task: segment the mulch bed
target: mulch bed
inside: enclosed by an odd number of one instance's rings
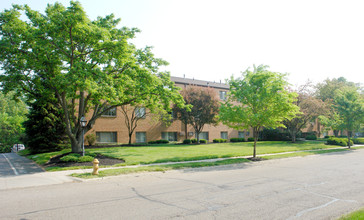
[[[59,155],[51,158],[47,163],[42,166],[47,167],[63,167],[82,166],[93,166],[92,162],[79,162],[81,163],[75,162],[64,162],[60,160],[60,158],[69,154],[70,153],[66,153],[66,154]],[[123,160],[107,157],[103,155],[98,154],[95,158],[97,158],[99,162],[99,166],[104,165],[109,165],[109,166],[117,164],[124,163],[125,161]]]
[[[260,161],[267,160],[265,158],[257,157],[249,157],[251,158],[246,158],[249,160],[254,162],[255,161]]]

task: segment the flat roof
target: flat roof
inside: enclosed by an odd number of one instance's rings
[[[170,78],[171,80],[172,81],[176,83],[190,85],[196,85],[200,86],[217,88],[224,89],[229,89],[229,85],[228,85],[224,83],[219,83],[208,81],[193,79],[178,77],[171,76]]]

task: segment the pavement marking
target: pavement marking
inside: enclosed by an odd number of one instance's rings
[[[6,154],[2,154],[9,164],[13,171],[15,175],[19,175],[19,174],[16,169],[10,161],[5,155]]]

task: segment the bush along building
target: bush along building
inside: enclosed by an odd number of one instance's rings
[[[167,121],[161,120],[160,115],[152,114],[143,106],[125,106],[111,109],[103,114],[103,116],[96,121],[92,129],[86,135],[86,141],[95,138],[97,144],[106,144],[117,143],[121,144],[132,143],[146,143],[158,140],[167,140],[171,142],[182,142],[186,139],[193,139],[197,138],[195,130],[191,125],[183,123],[181,120],[178,120],[175,113],[171,112],[171,120]],[[220,123],[214,125],[210,124],[204,125],[202,130],[199,135],[199,139],[204,139],[211,143],[215,139],[220,139],[243,138],[246,140],[253,135],[250,130],[238,131]],[[175,86],[180,87],[182,91],[192,87],[199,88],[209,88],[216,97],[217,100],[222,102],[226,100],[229,86],[223,83],[210,82],[206,81],[177,77],[170,77],[175,84]]]

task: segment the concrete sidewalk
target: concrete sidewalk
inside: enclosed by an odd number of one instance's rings
[[[60,184],[65,183],[77,182],[81,182],[85,180],[69,176],[70,174],[77,173],[91,173],[93,169],[79,169],[77,170],[73,170],[50,172],[46,172],[7,177],[0,177],[0,190],[5,190],[17,188],[22,188],[39,186]],[[214,159],[202,160],[194,161],[172,162],[154,164],[140,165],[130,166],[116,167],[104,168],[100,168],[99,171],[103,170],[112,169],[129,168],[145,166],[161,165],[178,164],[188,163],[195,162],[213,162],[220,161],[233,158],[218,158]],[[322,150],[317,150],[299,151],[279,153],[271,154],[257,155],[258,157],[274,155],[279,155],[292,153],[303,152],[321,151]],[[326,149],[324,150],[341,149],[346,149],[339,146],[339,148],[334,148]],[[232,157],[235,158],[248,158],[252,156],[245,156],[243,157]],[[364,145],[355,145],[354,147],[364,146]]]

